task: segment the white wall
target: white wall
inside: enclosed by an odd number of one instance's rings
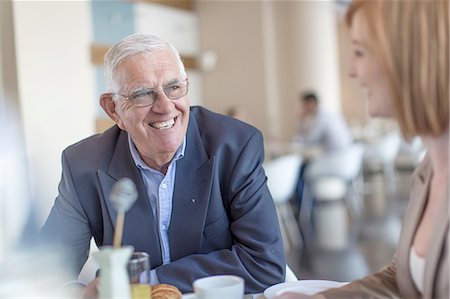
[[[90,3],[86,1],[25,1],[23,2],[14,2],[14,12],[19,90],[26,141],[29,157],[32,191],[40,205],[40,218],[44,221],[56,195],[61,170],[60,159],[62,150],[67,146],[94,133],[95,108],[97,104],[94,86],[95,81],[93,69],[90,60],[91,24]]]
[[[198,1],[197,6],[197,13],[199,17],[201,44],[202,49],[216,52],[218,59],[214,69],[203,73],[203,85],[204,105],[208,108],[224,114],[229,107],[237,107],[245,111],[248,116],[248,121],[264,132],[269,131],[266,113],[267,91],[264,85],[266,78],[265,57],[262,50],[263,45],[262,10],[262,1]]]
[[[31,206],[26,154],[25,146],[18,99],[16,66],[12,12],[12,4],[8,1],[2,1],[0,4],[0,213],[1,211],[0,220],[0,248],[3,257],[7,256],[10,252],[17,244],[23,231]]]
[[[298,95],[306,89],[314,89],[318,94],[322,103],[328,110],[341,112],[341,101],[336,10],[334,1],[197,1],[197,12],[199,16],[201,44],[203,50],[212,50],[218,54],[217,65],[215,69],[204,74],[204,105],[223,113],[229,106],[237,106],[246,110],[252,123],[264,133],[266,140],[271,139],[289,141],[295,133],[298,110]]]
[[[317,91],[321,101],[321,104],[326,106],[329,111],[341,112],[341,98],[339,66],[339,52],[338,43],[337,14],[334,1],[293,1],[290,6],[293,49],[292,65],[294,65],[293,74],[295,85],[295,89],[300,92],[306,89],[311,89]]]
[[[340,113],[342,105],[341,96],[341,81],[340,74],[337,20],[337,13],[334,1],[285,1],[276,3],[274,9],[277,22],[277,30],[278,46],[285,56],[278,55],[280,64],[278,70],[279,77],[285,79],[280,79],[280,109],[283,122],[283,138],[290,141],[294,134],[295,136],[299,114],[299,94],[307,90],[312,90],[316,92],[324,109],[335,112]]]
[[[134,6],[134,21],[135,31],[157,35],[165,41],[175,46],[182,56],[199,57],[200,53],[199,27],[197,14],[193,11],[183,10],[156,4],[142,3],[136,3]],[[201,105],[203,102],[202,90],[203,88],[201,71],[189,70],[187,72],[190,81],[189,92],[189,97],[191,101],[191,105]]]
[[[192,56],[197,55],[200,49],[199,40],[198,23],[198,19],[195,13],[192,11],[177,9],[160,5],[145,3],[136,3],[134,6],[134,22],[136,32],[140,32],[152,34],[159,36],[165,41],[174,45],[181,54]]]

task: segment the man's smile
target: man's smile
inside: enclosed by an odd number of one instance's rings
[[[164,130],[172,128],[175,123],[175,119],[177,118],[174,118],[161,122],[150,123],[149,125],[155,129]]]

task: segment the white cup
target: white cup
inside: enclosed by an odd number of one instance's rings
[[[213,276],[202,278],[195,280],[193,284],[194,291],[197,299],[243,299],[244,291],[244,281],[241,277],[233,275],[216,275]]]

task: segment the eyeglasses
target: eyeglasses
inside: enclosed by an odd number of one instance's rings
[[[155,88],[144,88],[139,90],[128,96],[123,95],[118,93],[111,93],[112,96],[120,96],[129,101],[136,107],[143,107],[152,106],[155,102],[161,92],[161,91]],[[185,80],[180,82],[168,85],[162,88],[162,92],[171,100],[175,100],[187,95],[189,83],[187,78]]]

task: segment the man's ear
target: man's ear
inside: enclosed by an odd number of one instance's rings
[[[123,124],[119,116],[116,111],[116,104],[113,99],[110,93],[103,93],[100,97],[100,104],[103,109],[110,118],[123,130],[124,130]]]

